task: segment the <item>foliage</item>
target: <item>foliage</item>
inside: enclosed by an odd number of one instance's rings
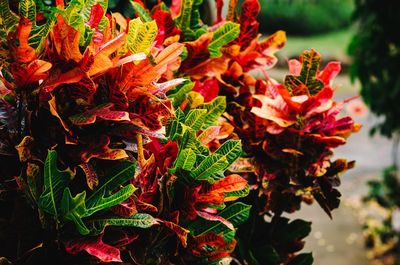
[[[345,143],[348,136],[360,127],[349,117],[336,118],[345,102],[335,102],[332,98],[334,90],[332,80],[340,72],[340,64],[336,62],[329,62],[324,70],[319,69],[320,55],[313,50],[304,52],[299,61],[293,59],[289,63],[290,73],[282,85],[274,80],[258,80],[249,72],[253,70],[264,72],[277,62],[274,53],[285,45],[285,32],[279,31],[263,40],[259,41],[257,16],[260,10],[259,1],[249,0],[243,2],[239,13],[236,9],[235,1],[231,1],[227,16],[220,21],[218,13],[216,24],[198,37],[185,42],[187,53],[178,71],[178,76],[190,77],[194,84],[191,92],[189,86],[178,87],[170,92],[174,107],[186,110],[192,102],[214,102],[218,95],[225,95],[227,102],[227,109],[219,123],[222,131],[214,133],[218,136],[209,144],[216,147],[224,143],[226,135],[231,139],[242,139],[245,154],[227,170],[245,177],[251,187],[250,196],[241,200],[253,206],[247,225],[238,228],[238,246],[234,253],[235,257],[248,264],[288,264],[302,262],[309,265],[312,261],[311,254],[295,254],[305,245],[303,240],[310,230],[310,224],[299,219],[292,222],[281,216],[283,212],[293,212],[300,209],[301,201],[310,203],[314,198],[330,217],[332,210],[338,207],[340,194],[336,187],[340,184],[339,175],[353,166],[355,162],[348,162],[343,159],[331,160],[334,148]],[[238,23],[240,27],[240,33],[226,31],[228,35],[237,37],[220,48],[220,53],[213,53],[213,40],[223,28]],[[285,237],[291,229],[300,233]],[[281,227],[280,233],[275,233],[276,227]],[[157,5],[149,13],[157,12]],[[182,37],[186,40],[187,36],[183,31]],[[178,28],[183,26],[178,23]]]
[[[349,26],[351,23],[351,16],[354,9],[354,4],[352,0],[326,0],[322,1],[308,0],[293,1],[287,0],[270,0],[262,5],[260,19],[261,28],[259,29],[263,32],[272,32],[280,29],[284,30],[290,35],[314,35],[339,30]]]
[[[342,159],[331,161],[334,148],[345,143],[348,136],[359,127],[348,117],[336,118],[344,102],[333,102],[331,81],[341,69],[338,62],[330,62],[323,71],[319,69],[320,55],[313,50],[304,52],[300,60],[289,61],[290,73],[282,84],[270,79],[256,79],[250,72],[255,70],[264,73],[277,62],[274,53],[284,46],[286,39],[284,31],[279,31],[261,41],[257,16],[261,8],[258,0],[245,0],[238,11],[234,0],[230,2],[226,18],[222,18],[221,2],[217,1],[217,19],[212,27],[205,25],[200,18],[201,0],[172,1],[170,6],[162,2],[148,5],[140,0],[131,2],[136,19],[125,19],[120,13],[106,14],[107,1],[56,1],[56,7],[37,4],[32,0],[21,1],[17,9],[0,0],[3,8],[1,14],[2,50],[0,123],[1,127],[1,162],[11,166],[1,169],[1,198],[10,211],[1,211],[1,218],[11,224],[10,232],[4,241],[13,246],[0,253],[18,264],[38,264],[49,258],[46,254],[53,253],[52,260],[70,264],[88,264],[103,262],[124,262],[132,264],[229,264],[234,258],[248,264],[312,264],[312,253],[299,253],[311,228],[309,221],[284,219],[281,213],[298,211],[302,201],[309,202],[315,199],[328,214],[339,205],[338,175],[355,164]],[[31,231],[20,229],[27,226],[30,221]]]
[[[2,10],[1,127],[1,163],[11,163],[11,167],[2,169],[2,204],[22,204],[10,213],[2,212],[2,220],[9,220],[13,232],[2,240],[15,248],[1,248],[1,255],[22,264],[43,264],[47,251],[54,251],[53,260],[63,260],[67,263],[127,262],[145,264],[180,262],[205,262],[209,260],[228,258],[236,243],[234,237],[235,229],[247,219],[251,206],[234,201],[248,194],[249,188],[246,181],[237,174],[224,174],[226,170],[242,153],[240,140],[229,140],[216,149],[210,149],[206,144],[219,116],[225,111],[225,97],[219,97],[209,103],[192,101],[190,108],[175,111],[173,106],[180,94],[167,98],[166,93],[174,87],[185,82],[183,78],[174,79],[172,74],[180,64],[184,45],[176,42],[162,45],[168,34],[181,33],[180,29],[173,32],[174,24],[166,12],[159,10],[155,20],[138,18],[128,21],[118,14],[106,15],[107,1],[71,1],[65,7],[63,1],[57,1],[57,7],[37,5],[34,1],[24,0],[19,3],[18,16],[6,1],[1,1]],[[16,227],[22,225],[34,227],[23,235],[25,244],[21,245],[13,233],[23,232]],[[213,43],[215,53],[227,42],[223,29]],[[159,29],[156,20],[170,23]],[[25,223],[26,215],[34,217],[32,224]],[[17,213],[22,216],[18,221],[11,218]],[[210,237],[215,238],[215,244],[204,240]],[[44,17],[40,8],[44,8],[47,13]],[[90,255],[78,254],[84,251]],[[184,86],[192,86],[187,81]]]
[[[369,181],[369,193],[364,199],[364,203],[369,215],[366,216],[363,226],[366,246],[368,249],[368,257],[374,261],[386,264],[398,264],[399,254],[398,256],[400,245],[400,198],[398,192],[400,185],[398,174],[398,171],[393,167],[389,167],[384,170],[382,179],[378,180]]]
[[[398,64],[400,56],[400,41],[397,35],[396,21],[399,21],[398,13],[400,9],[400,5],[397,1],[383,4],[380,1],[356,1],[355,19],[358,23],[358,30],[349,47],[349,51],[354,57],[354,62],[351,66],[350,71],[352,78],[360,80],[361,84],[361,94],[372,111],[383,118],[371,131],[373,134],[377,129],[382,134],[389,137],[398,133],[400,127],[399,118],[399,109],[394,107],[398,102],[400,95],[400,80],[397,74]],[[365,28],[372,28],[366,32]]]

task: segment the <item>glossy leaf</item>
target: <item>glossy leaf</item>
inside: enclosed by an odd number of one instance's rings
[[[43,192],[40,196],[38,202],[40,208],[46,212],[54,216],[55,220],[59,222],[60,213],[59,208],[60,204],[63,194],[64,190],[67,186],[72,176],[71,172],[66,170],[61,172],[57,167],[57,152],[53,150],[49,150],[47,156],[44,167],[44,188]]]
[[[229,206],[217,215],[220,216],[230,222],[231,222],[234,227],[237,227],[246,221],[249,215],[251,206],[240,202],[238,202]],[[204,220],[197,220],[191,224],[189,229],[192,231],[195,236],[206,234],[211,232],[217,234],[229,230],[225,225],[219,222],[208,222]]]
[[[196,161],[196,155],[194,151],[192,149],[188,148],[183,150],[179,153],[174,165],[174,169],[181,169],[189,171],[192,170],[193,167]]]
[[[120,162],[108,172],[107,176],[103,178],[103,182],[100,182],[99,187],[87,198],[86,203],[88,210],[87,215],[90,215],[100,210],[106,209],[119,203],[130,197],[136,189],[130,184],[113,194],[109,194],[118,187],[129,180],[134,176],[136,164],[126,161]]]
[[[230,165],[238,158],[241,156],[242,152],[242,148],[241,141],[239,140],[228,140],[215,151],[215,154],[219,154],[224,156],[229,164]]]
[[[119,121],[130,121],[128,112],[122,111],[116,111],[110,110],[114,105],[111,103],[105,103],[87,111],[86,112],[69,117],[70,121],[75,125],[81,126],[90,124],[95,123],[97,118],[104,119],[102,120]]]
[[[141,52],[148,53],[150,47],[155,39],[157,35],[157,29],[158,31],[157,25],[155,21],[147,22],[142,22],[140,18],[136,18],[129,22],[129,28],[127,40],[128,45],[128,49],[134,54]]]
[[[323,82],[317,78],[317,76],[319,69],[320,59],[320,55],[314,50],[309,51],[305,51],[302,56],[302,66],[301,71],[299,76],[288,75],[285,79],[285,86],[288,90],[293,96],[304,95],[314,95],[318,93],[324,86]]]
[[[206,117],[203,125],[203,129],[209,126],[214,125],[225,110],[226,106],[226,98],[222,96],[218,96],[212,101],[208,103],[204,104],[204,107],[207,111]]]
[[[206,117],[207,110],[203,109],[192,109],[194,110],[190,110],[188,114],[186,116],[184,124],[186,125],[195,131],[198,131],[202,126]]]
[[[102,232],[106,226],[132,227],[143,228],[143,229],[148,228],[154,225],[158,224],[158,222],[155,218],[148,214],[144,213],[138,213],[128,218],[121,218],[115,217],[111,218],[97,219],[90,220],[87,222],[88,226],[92,228],[92,233],[98,234]]]
[[[133,1],[134,0],[130,0],[130,2],[132,6],[134,11],[140,19],[144,22],[151,22],[152,20],[149,13],[148,12],[145,8],[138,3]]]
[[[18,22],[18,20],[17,16],[12,13],[9,7],[9,1],[7,0],[0,0],[0,36],[2,40],[6,38],[9,32],[13,31],[15,28]]]
[[[222,51],[221,53],[220,48],[237,38],[240,32],[240,25],[232,22],[226,22],[226,23],[219,27],[218,28],[218,29],[213,32],[213,36],[208,46],[208,49],[210,53],[210,57],[212,58],[216,58],[222,56]]]
[[[122,262],[120,257],[120,253],[119,249],[108,244],[104,243],[102,239],[103,235],[101,235],[96,238],[86,238],[88,237],[72,240],[65,242],[65,248],[67,252],[73,254],[77,254],[84,250],[91,255],[97,257],[100,261],[108,263],[109,262]]]
[[[190,174],[191,177],[197,180],[206,180],[211,183],[212,183],[216,180],[212,176],[217,173],[223,170],[227,167],[229,166],[229,162],[227,160],[226,156],[218,154],[213,154],[211,155],[206,157]]]

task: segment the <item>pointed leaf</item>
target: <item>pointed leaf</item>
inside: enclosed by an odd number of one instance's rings
[[[16,26],[18,22],[18,17],[12,13],[9,7],[9,1],[7,0],[0,0],[0,39],[5,40],[9,32],[13,31]]]
[[[86,191],[80,193],[73,197],[69,188],[67,186],[64,191],[61,203],[61,210],[64,219],[74,222],[76,227],[80,234],[85,235],[89,234],[89,230],[81,219],[87,214],[87,210],[85,205]]]
[[[88,197],[86,203],[88,210],[88,216],[100,210],[106,209],[111,207],[123,201],[132,195],[136,188],[130,184],[126,186],[122,189],[115,193],[111,195],[111,192],[123,184],[130,180],[134,176],[136,165],[133,163],[126,161],[120,162],[108,172],[107,176],[103,178],[104,183],[100,183],[99,187]]]
[[[138,213],[129,218],[121,218],[117,217],[101,219],[97,219],[91,220],[87,222],[88,226],[92,227],[92,232],[96,234],[101,233],[107,225],[108,226],[116,226],[127,227],[148,228],[154,225],[158,224],[158,222],[155,218],[148,214],[144,213]]]
[[[307,95],[314,95],[321,91],[324,86],[323,82],[316,77],[319,71],[320,59],[321,61],[320,55],[314,50],[303,52],[301,59],[302,66],[301,71],[299,76],[290,75],[286,76],[285,81],[285,85],[286,89],[290,92],[292,96]]]
[[[152,21],[152,17],[151,19],[149,12],[138,3],[133,1],[134,0],[130,0],[130,2],[132,6],[134,11],[141,20],[145,22],[150,22]]]
[[[206,116],[207,110],[205,109],[194,109],[190,110],[186,117],[184,124],[186,125],[195,131],[199,131],[202,126],[204,122]]]
[[[147,22],[143,23],[140,18],[136,18],[129,22],[129,28],[127,40],[128,45],[128,49],[134,54],[141,52],[148,53],[150,47],[155,39],[157,35],[157,29],[158,31],[157,25],[155,21]]]
[[[194,151],[192,149],[188,148],[181,151],[178,156],[175,163],[174,169],[183,169],[188,171],[192,170],[193,167],[196,161],[196,155]]]
[[[229,140],[227,141],[215,151],[215,154],[220,154],[224,156],[230,165],[238,158],[239,158],[242,153],[242,149],[241,142],[240,140]]]
[[[203,123],[203,128],[207,128],[207,127],[215,124],[220,116],[222,115],[225,110],[226,106],[226,98],[222,96],[218,96],[212,101],[203,105],[206,110],[207,108],[207,112],[204,124]]]
[[[57,221],[59,220],[59,208],[60,202],[62,198],[64,190],[67,186],[72,175],[69,171],[60,171],[57,167],[57,152],[53,150],[49,150],[45,163],[44,168],[44,192],[40,195],[38,203],[40,208],[46,212],[54,216]]]
[[[197,180],[206,180],[211,183],[218,179],[214,179],[213,175],[223,170],[229,166],[229,163],[225,155],[217,154],[212,154],[208,156],[200,163],[198,167],[193,170],[190,174],[191,177]]]
[[[86,125],[95,123],[97,118],[100,118],[104,120],[117,121],[130,121],[128,112],[122,111],[114,111],[109,109],[115,105],[111,103],[105,103],[87,111],[83,113],[77,114],[70,117],[69,118],[72,123],[79,126],[84,125]]]
[[[233,227],[237,227],[243,223],[248,219],[251,207],[252,206],[239,202],[238,202],[229,206],[217,215],[232,223]],[[226,232],[230,230],[223,224],[219,222],[202,220],[196,220],[190,224],[189,228],[193,233],[194,236],[205,234],[212,232],[216,234],[220,234],[222,232]]]
[[[232,41],[238,37],[240,32],[240,25],[236,23],[231,22],[227,22],[221,26],[216,30],[213,32],[213,36],[208,46],[208,49],[210,53],[210,57],[212,58],[216,58],[222,56],[222,51],[221,53],[220,48]]]

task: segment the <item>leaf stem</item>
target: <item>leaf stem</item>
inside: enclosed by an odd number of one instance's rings
[[[140,166],[143,167],[145,164],[144,152],[143,145],[143,139],[141,134],[138,134],[136,135],[137,145],[138,161]]]

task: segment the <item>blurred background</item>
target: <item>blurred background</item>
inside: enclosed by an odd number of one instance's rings
[[[287,59],[296,58],[305,50],[313,48],[322,54],[323,64],[332,61],[340,61],[342,65],[342,73],[333,81],[336,88],[336,100],[340,101],[362,95],[346,104],[343,114],[350,115],[359,123],[363,124],[361,131],[350,137],[347,145],[337,150],[335,156],[357,161],[356,167],[342,176],[342,203],[340,208],[334,211],[332,220],[315,204],[311,206],[305,206],[291,218],[301,218],[313,222],[311,235],[307,239],[305,251],[313,251],[315,264],[333,265],[400,264],[400,176],[398,170],[398,149],[400,138],[400,29],[400,1],[384,0],[259,0],[261,5],[261,13],[258,18],[261,24],[259,29],[266,36],[278,30],[284,30],[287,34],[287,44],[278,54],[279,64],[267,72],[271,77],[281,81],[288,72]],[[121,12],[128,16],[133,13],[131,5],[126,0],[109,0],[111,10]],[[212,21],[215,10],[215,0],[203,0],[203,21]],[[229,1],[225,0],[225,10]]]
[[[397,170],[400,120],[400,53],[400,32],[398,27],[400,20],[400,1],[354,0],[262,0],[260,20],[262,32],[267,35],[279,29],[287,31],[287,44],[279,53],[279,65],[268,72],[271,77],[282,81],[287,71],[287,59],[298,57],[303,50],[313,48],[320,52],[325,63],[332,60],[342,62],[342,72],[335,80],[337,100],[343,100],[358,95],[362,96],[348,103],[343,111],[364,125],[361,131],[351,136],[348,140],[347,145],[337,150],[334,156],[356,160],[356,167],[342,176],[342,200],[341,207],[333,212],[333,220],[324,214],[317,205],[305,206],[295,216],[313,222],[311,235],[306,240],[305,251],[312,251],[316,264],[333,265],[400,264],[400,195],[399,174]]]

